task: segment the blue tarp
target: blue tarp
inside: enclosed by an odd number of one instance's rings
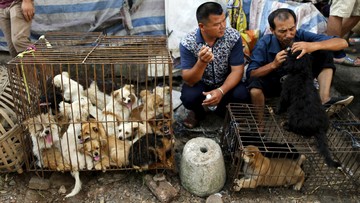
[[[79,0],[75,1],[65,0],[50,1],[46,0],[35,0],[35,15],[32,23],[31,36],[32,40],[36,40],[41,35],[49,31],[68,31],[85,32],[100,31],[110,35],[165,35],[165,5],[164,0],[128,0],[133,3],[131,8],[124,6],[124,0]],[[0,50],[8,50],[3,34],[0,29]],[[128,22],[126,25],[122,22]]]

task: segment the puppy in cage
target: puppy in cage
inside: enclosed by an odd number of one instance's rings
[[[128,122],[122,122],[118,127],[118,138],[121,140],[129,139],[130,138],[139,137],[139,138],[147,134],[148,133],[152,133],[152,131],[150,125],[147,124],[149,123],[145,121],[144,123],[140,122],[132,122],[126,121]]]
[[[42,153],[46,153],[46,149],[50,149],[53,148],[53,150],[61,148],[59,142],[60,138],[59,133],[59,127],[56,123],[55,116],[50,113],[42,113],[24,121],[23,123],[27,128],[30,134],[32,142],[32,150],[34,155],[37,159],[36,164],[40,167],[45,167],[49,163],[44,163],[44,158],[43,160],[44,154]],[[54,162],[56,162],[56,160],[53,161],[52,159],[56,159],[56,156],[46,156],[45,154],[47,160]]]
[[[141,134],[136,134],[131,131],[129,137],[133,138],[132,140],[119,137],[120,133],[108,135],[102,122],[100,122],[95,119],[89,119],[89,121],[82,124],[82,131],[78,138],[81,140],[82,146],[81,151],[91,156],[95,162],[95,170],[104,170],[110,166],[123,167],[127,166],[129,162],[128,160],[129,150],[132,145],[138,140]],[[101,146],[102,152],[100,149],[96,149],[96,146]],[[109,164],[106,164],[107,160],[109,160]],[[135,121],[132,125],[136,126]],[[117,127],[121,127],[121,123],[120,125]],[[104,161],[102,160],[104,157]]]
[[[241,156],[243,159],[245,164],[243,166],[244,177],[240,179],[235,179],[233,188],[235,191],[239,191],[243,188],[255,188],[259,186],[287,186],[294,185],[293,188],[295,190],[300,190],[303,185],[305,178],[305,174],[301,167],[301,165],[305,159],[305,155],[301,155],[298,160],[294,160],[282,158],[268,158],[263,156],[258,147],[251,145],[247,145],[243,150]]]
[[[111,97],[112,97],[110,101],[102,111],[100,118],[98,118],[99,121],[108,122],[104,125],[106,130],[109,135],[116,134],[116,128],[119,124],[119,123],[123,121],[127,121],[129,119],[131,110],[136,107],[137,103],[137,97],[135,93],[134,85],[125,84],[122,88],[121,88],[113,92]]]
[[[142,104],[132,110],[130,114],[130,120],[138,121],[142,121],[152,119],[164,112],[164,102],[163,98],[159,94],[151,93],[151,91],[147,90],[143,90],[141,91],[140,92],[140,96],[142,103]]]
[[[74,80],[70,78],[69,73],[65,71],[61,72],[63,73],[57,75],[53,78],[53,82],[54,86],[60,88],[62,91],[64,100],[68,102],[72,102],[78,100],[81,96],[85,96],[84,87]]]
[[[310,55],[306,54],[297,60],[297,58],[302,51],[298,51],[294,53],[289,52],[284,67],[288,74],[282,85],[282,90],[279,103],[277,109],[276,114],[280,114],[287,111],[287,121],[283,123],[284,129],[306,137],[314,137],[317,142],[317,146],[320,153],[324,156],[326,164],[331,167],[341,167],[341,164],[333,160],[329,149],[328,142],[327,133],[329,126],[329,119],[323,106],[318,92],[313,83],[313,76]]]
[[[106,169],[110,167],[110,159],[108,155],[107,148],[107,139],[101,138],[99,139],[90,139],[92,140],[86,142],[80,147],[79,151],[85,154],[86,154],[92,158],[94,162],[94,168],[97,170],[101,170],[105,173]]]
[[[78,136],[80,143],[85,143],[86,141],[93,140],[100,140],[105,139],[107,138],[107,134],[103,125],[103,124],[94,118],[90,118],[86,121],[88,122],[83,122],[81,128],[81,134]]]
[[[136,142],[131,146],[130,151],[132,152],[129,156],[129,164],[135,169],[139,171],[161,168],[172,168],[173,160],[173,155],[172,151],[175,141],[171,134],[165,135],[148,134],[145,136],[143,136]]]
[[[152,91],[153,93],[159,95],[163,100],[163,108],[162,113],[165,114],[169,114],[171,110],[171,91],[170,87],[165,85],[166,86],[159,86],[155,87]]]
[[[92,81],[89,86],[85,91],[86,96],[90,99],[91,103],[93,104],[101,110],[105,108],[106,106],[111,100],[112,99],[111,94],[114,90],[121,89],[115,84],[116,83],[98,80],[96,81]]]
[[[91,116],[96,115],[96,111],[97,111],[96,107],[91,104],[87,97],[83,96],[78,99],[80,100],[76,100],[71,103],[63,102],[63,101],[59,103],[59,111],[60,113],[64,118],[65,119],[69,121],[73,121],[78,122],[85,121],[89,118],[90,114]]]

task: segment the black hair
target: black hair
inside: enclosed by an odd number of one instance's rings
[[[271,13],[268,18],[268,22],[271,28],[274,29],[275,29],[275,25],[274,20],[277,16],[279,19],[280,20],[285,20],[289,19],[290,15],[293,17],[293,18],[296,25],[297,20],[296,15],[293,10],[286,8],[279,8]]]
[[[205,2],[198,7],[196,12],[196,16],[198,23],[206,23],[210,15],[220,15],[224,12],[222,7],[219,3],[213,2]]]

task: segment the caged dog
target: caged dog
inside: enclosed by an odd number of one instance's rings
[[[28,119],[24,121],[24,123],[28,129],[30,134],[33,146],[32,148],[34,156],[37,158],[37,164],[39,167],[43,166],[44,168],[43,156],[42,154],[43,150],[48,149],[55,147],[59,148],[59,128],[56,123],[54,115],[50,113],[42,113],[38,115]]]
[[[243,166],[243,170],[245,177],[239,179],[235,179],[233,188],[235,191],[239,191],[243,188],[255,188],[258,186],[287,186],[294,185],[293,190],[300,190],[303,185],[305,179],[305,175],[304,171],[300,167],[302,163],[305,159],[305,155],[301,155],[299,159],[295,160],[280,158],[268,158],[263,156],[258,147],[251,145],[247,145],[244,149],[241,155],[245,163]]]
[[[326,133],[327,133],[329,126],[329,119],[322,105],[319,94],[314,86],[311,66],[310,55],[306,54],[299,59],[295,59],[300,53],[300,51],[293,53],[289,52],[284,67],[288,74],[282,85],[282,90],[279,103],[277,109],[276,114],[280,114],[287,111],[287,121],[283,124],[284,129],[307,137],[314,136],[317,142],[317,146],[320,153],[324,156],[326,164],[331,167],[340,167],[341,164],[333,160],[330,153],[328,145]]]
[[[147,134],[146,136],[142,136],[139,140],[132,145],[130,149],[129,160],[129,164],[135,169],[139,171],[160,168],[165,168],[169,167],[169,168],[173,167],[173,159],[174,159],[172,151],[174,143],[175,142],[171,134],[165,135]]]

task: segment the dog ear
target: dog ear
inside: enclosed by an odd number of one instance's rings
[[[98,133],[99,130],[98,130],[97,126],[93,126],[92,129],[94,132]]]
[[[93,115],[92,115],[89,113],[87,120],[88,121],[92,122],[97,120],[96,119]]]
[[[115,99],[120,93],[119,91],[121,90],[117,90],[113,92],[112,91],[112,95]]]

